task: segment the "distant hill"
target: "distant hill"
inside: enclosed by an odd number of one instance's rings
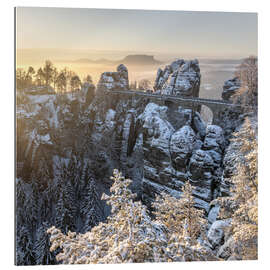
[[[153,65],[162,64],[162,62],[155,59],[154,60],[154,56],[150,55],[128,55],[122,60],[117,62],[120,63],[132,65]]]
[[[73,61],[75,63],[88,64],[86,63],[105,64],[117,64],[136,65],[156,65],[164,63],[162,62],[157,60],[151,55],[129,55],[122,59],[123,60],[114,61],[102,58],[103,59],[93,60],[85,58],[80,59]]]

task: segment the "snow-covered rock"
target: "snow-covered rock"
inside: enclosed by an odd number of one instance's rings
[[[213,249],[217,247],[218,246],[222,245],[223,241],[224,241],[225,229],[229,226],[230,226],[231,219],[225,219],[227,220],[218,220],[213,223],[210,228],[207,235],[208,240],[212,246]]]
[[[208,125],[206,129],[206,136],[205,136],[203,148],[206,150],[214,150],[221,153],[224,149],[225,145],[225,141],[224,137],[223,130],[222,128],[216,125]]]
[[[117,68],[117,72],[103,72],[101,76],[97,86],[97,90],[98,92],[101,90],[128,90],[129,88],[128,70],[127,69],[123,64],[120,64]]]
[[[211,173],[213,171],[214,165],[213,159],[211,157],[206,151],[200,149],[195,151],[190,159],[189,166],[189,171],[191,175],[192,180],[197,180],[202,179],[202,178],[204,175],[204,173],[209,172]]]
[[[210,210],[208,214],[208,218],[207,218],[209,223],[212,224],[217,220],[219,214],[220,206],[218,204],[214,205],[211,209],[210,207]]]
[[[179,129],[179,130],[172,134],[170,142],[170,151],[173,164],[177,170],[185,170],[188,160],[191,155],[196,143],[196,137],[195,133],[191,127],[187,125]]]
[[[159,69],[156,78],[154,88],[157,91],[161,91],[162,94],[171,95],[178,95],[188,97],[198,97],[199,93],[200,81],[200,76],[201,78],[199,64],[197,59],[189,61],[184,61],[183,59],[179,59],[169,64],[171,65],[166,66],[164,70]]]
[[[200,114],[197,112],[195,112],[193,119],[193,124],[192,126],[196,133],[198,133],[198,134],[202,140],[203,140],[206,134],[206,125]]]
[[[203,203],[197,204],[207,211],[209,210],[209,204],[213,197],[212,183],[214,178],[215,168],[215,162],[207,151],[201,149],[203,142],[199,139],[204,128],[198,128],[196,132],[191,126],[193,122],[192,114],[187,110],[187,119],[182,123],[188,123],[177,130],[174,129],[170,122],[168,115],[168,108],[165,106],[160,106],[154,103],[149,103],[142,114],[137,118],[142,128],[143,138],[144,172],[144,177],[142,182],[143,190],[143,199],[146,203],[150,203],[154,199],[155,195],[161,191],[158,189],[172,190],[180,193],[185,182],[189,179],[194,187],[193,196],[198,200]],[[185,110],[181,108],[181,113]],[[200,116],[197,120],[200,121]]]
[[[217,252],[217,256],[220,258],[227,260],[235,260],[236,258],[232,256],[233,251],[235,246],[235,241],[233,237],[234,236],[230,236],[218,250]]]
[[[229,100],[231,96],[235,94],[240,88],[241,86],[241,82],[238,77],[235,77],[235,78],[225,81],[223,88],[222,97],[225,100]]]
[[[167,106],[160,106],[154,103],[149,103],[146,107],[144,113],[140,115],[138,119],[142,124],[144,138],[144,146],[145,152],[149,152],[149,158],[160,159],[159,164],[169,161],[170,157],[169,146],[169,141],[171,136],[174,131],[174,129],[167,119],[167,115],[166,114],[167,110]]]

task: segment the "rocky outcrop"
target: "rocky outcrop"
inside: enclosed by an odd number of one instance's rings
[[[240,88],[241,86],[241,82],[238,77],[235,77],[235,78],[225,81],[223,88],[222,97],[225,100],[229,100],[231,96],[235,94]]]
[[[200,74],[200,70],[198,60],[185,61],[182,59],[178,59],[165,67],[164,70],[158,69],[154,87],[154,91],[158,91],[162,94],[173,95],[177,95],[187,97],[199,97],[200,79],[201,75]]]
[[[209,204],[214,195],[214,183],[218,174],[216,172],[218,168],[218,157],[214,160],[211,155],[215,156],[223,151],[224,140],[222,136],[222,129],[217,126],[209,126],[204,132],[200,129],[205,125],[202,123],[196,123],[201,128],[198,130],[192,128],[193,119],[187,116],[185,124],[177,130],[171,124],[168,115],[168,108],[165,106],[160,106],[154,103],[149,103],[142,114],[137,118],[142,128],[143,138],[144,170],[144,177],[142,182],[143,192],[143,199],[148,205],[155,199],[155,195],[163,191],[168,192],[176,196],[180,196],[182,188],[185,182],[189,180],[194,187],[194,196],[198,207],[204,209],[207,213],[209,210]],[[204,139],[201,134],[206,134]]]
[[[179,171],[187,169],[186,168],[187,162],[192,154],[192,153],[196,146],[196,137],[195,133],[191,127],[187,125],[179,129],[179,130],[172,134],[170,142],[170,152],[173,166]]]
[[[224,149],[225,145],[225,141],[222,128],[216,125],[208,125],[206,129],[206,135],[204,141],[203,148],[206,150],[212,150],[221,154]],[[210,153],[212,153],[211,151]]]
[[[128,70],[127,69],[123,64],[120,64],[117,68],[117,72],[106,72],[102,73],[101,77],[98,83],[97,87],[100,92],[101,88],[103,90],[128,90],[129,88]]]
[[[82,87],[82,89],[86,92],[84,93],[85,99],[85,106],[88,107],[90,105],[94,98],[95,94],[95,85],[91,83],[87,83],[86,81]]]

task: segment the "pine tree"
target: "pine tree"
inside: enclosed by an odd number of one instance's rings
[[[56,86],[58,91],[63,94],[66,90],[67,84],[67,78],[64,72],[60,72],[60,75],[59,73],[56,79]]]
[[[100,205],[100,200],[95,186],[95,182],[93,178],[91,178],[86,187],[82,206],[80,211],[83,218],[84,221],[85,219],[83,230],[85,232],[90,231],[92,227],[96,226],[103,218],[102,212],[103,212]]]
[[[25,219],[25,212],[23,209],[24,204],[26,196],[24,189],[24,183],[21,179],[17,179],[19,180],[16,180],[16,228],[18,231],[18,227],[21,225],[25,224],[26,220]]]
[[[50,244],[49,237],[46,231],[49,227],[49,225],[47,222],[43,222],[39,227],[36,233],[36,238],[35,243],[33,248],[35,256],[35,261],[37,265],[45,265],[56,264],[56,262],[54,254],[50,252]]]
[[[180,231],[186,231],[186,235],[192,240],[196,240],[201,233],[205,230],[206,222],[204,215],[204,211],[194,208],[195,202],[192,193],[193,188],[189,182],[186,182],[182,189],[183,193],[180,199],[178,199],[166,193],[162,193],[161,196],[158,195],[155,202],[154,201],[153,206],[156,210],[154,212],[156,219],[166,225],[168,229],[172,232],[176,233]]]
[[[70,204],[69,203],[67,200],[67,198],[64,193],[65,193],[65,187],[62,188],[64,189],[61,193],[58,202],[56,206],[56,215],[55,222],[56,226],[66,233],[70,230],[74,230],[75,225],[74,224],[75,217],[74,216],[71,209],[69,207]]]
[[[44,84],[44,77],[45,75],[42,69],[43,68],[39,68],[35,76],[36,80],[35,80],[37,85],[40,86]]]
[[[18,229],[17,227],[16,244],[16,265],[34,265],[35,263],[35,259],[33,251],[33,247],[32,238],[30,233],[28,229],[24,226],[23,226]]]
[[[186,182],[182,190],[182,195],[180,199],[178,199],[165,193],[158,195],[153,205],[155,209],[154,213],[157,221],[165,225],[167,229],[168,246],[167,248],[169,255],[171,261],[184,261],[207,260],[215,260],[217,259],[208,248],[205,247],[201,244],[205,237],[206,225],[206,220],[204,217],[204,211],[195,208],[195,202],[192,193],[193,188],[189,182]],[[200,235],[202,239],[199,239]]]
[[[43,76],[45,83],[46,86],[48,87],[52,81],[53,80],[53,76],[54,68],[52,62],[48,60],[47,61],[46,59],[45,64],[43,68]]]

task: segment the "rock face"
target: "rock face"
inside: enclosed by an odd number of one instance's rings
[[[200,71],[198,60],[185,61],[182,59],[178,59],[165,67],[164,70],[158,69],[154,87],[154,91],[160,91],[161,94],[173,95],[177,95],[187,97],[199,97],[200,80],[201,76]]]
[[[216,152],[222,152],[224,149],[225,145],[225,141],[222,128],[216,125],[208,125],[206,129],[206,134],[204,142],[203,147],[205,150],[212,150]]]
[[[219,113],[219,125],[223,128],[224,134],[226,139],[230,138],[236,127],[240,126],[242,121],[241,116],[244,112],[244,108],[239,106],[238,107],[234,107],[228,108],[224,110]],[[241,104],[246,98],[246,94],[241,94],[234,96],[234,94],[239,93],[239,92],[241,88],[241,82],[238,77],[234,77],[233,79],[226,80],[223,87],[222,98],[227,101],[230,101],[237,104]]]
[[[83,87],[81,88],[86,90],[84,91],[86,92],[84,96],[85,96],[85,104],[86,102],[85,106],[89,106],[93,100],[95,95],[95,85],[93,84],[88,83],[84,83]]]
[[[177,130],[171,125],[168,115],[168,108],[165,106],[160,106],[150,102],[146,107],[143,113],[139,116],[137,120],[142,128],[143,138],[144,174],[142,183],[143,191],[143,199],[145,203],[149,205],[155,199],[155,195],[163,191],[168,192],[179,197],[181,194],[181,189],[186,181],[189,180],[195,188],[194,195],[197,207],[201,208],[208,212],[209,208],[209,203],[213,197],[213,186],[215,179],[218,166],[213,159],[209,152],[211,150],[221,154],[223,150],[222,129],[217,126],[212,126],[205,130],[199,132],[191,127],[192,121],[188,117],[182,127]],[[202,137],[200,133],[206,134],[202,142]],[[198,126],[203,127],[202,123]]]
[[[170,152],[172,161],[175,168],[181,171],[182,169],[186,168],[187,162],[192,154],[192,153],[196,146],[196,141],[197,139],[195,133],[191,127],[187,125],[179,129],[179,130],[172,134],[170,142]]]
[[[235,78],[225,81],[223,88],[222,97],[225,100],[229,100],[231,96],[235,94],[240,88],[241,86],[241,82],[238,77],[235,77]]]
[[[121,90],[128,90],[129,88],[128,71],[126,67],[122,64],[120,64],[117,68],[117,72],[106,72],[102,73],[100,80],[99,80],[97,88],[100,90],[116,90],[114,89]]]

